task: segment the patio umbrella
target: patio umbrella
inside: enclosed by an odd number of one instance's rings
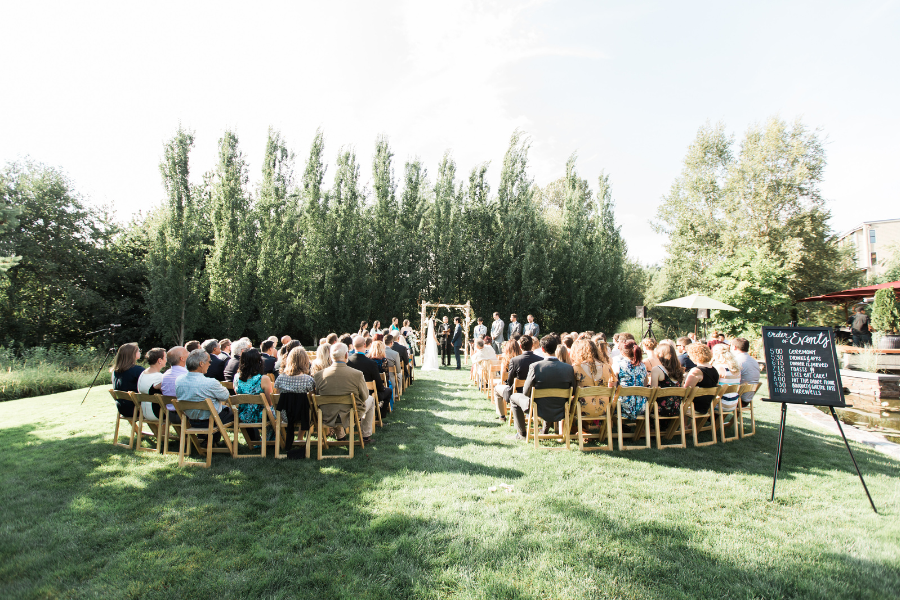
[[[738,311],[739,309],[704,295],[698,294],[694,294],[680,298],[660,303],[655,306],[668,307],[678,307],[692,309],[710,309],[721,310]]]

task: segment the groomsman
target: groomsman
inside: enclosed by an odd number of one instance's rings
[[[504,328],[505,324],[500,317],[498,312],[494,312],[493,317],[493,322],[491,328],[492,345],[495,351],[499,355],[501,352],[501,346],[504,339]]]
[[[487,336],[487,327],[483,323],[483,318],[479,317],[477,320],[477,324],[474,328],[473,336],[475,340],[483,339],[486,334]]]
[[[517,314],[513,313],[510,317],[509,332],[508,339],[514,339],[515,335],[521,336],[522,332],[522,324],[518,322],[517,318]]]
[[[524,333],[531,336],[535,337],[539,337],[540,331],[539,325],[534,322],[534,316],[530,314],[527,317],[527,322],[524,327]]]

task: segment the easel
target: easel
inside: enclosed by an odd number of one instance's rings
[[[781,416],[777,449],[775,467],[774,469],[772,491],[770,501],[774,501],[777,478],[781,465],[783,453],[783,442],[787,409],[787,403],[781,402]],[[877,514],[877,510],[872,499],[851,449],[842,427],[840,420],[835,411],[833,406],[829,406],[830,412],[836,423],[863,487],[874,512]],[[769,402],[774,402],[766,397],[761,400]]]

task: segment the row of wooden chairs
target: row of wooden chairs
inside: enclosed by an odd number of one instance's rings
[[[213,452],[228,453],[234,458],[253,456],[266,457],[268,447],[274,445],[275,457],[281,458],[287,435],[296,436],[297,431],[287,432],[287,424],[283,423],[281,412],[276,410],[280,395],[274,393],[272,405],[264,394],[233,394],[234,388],[232,382],[221,382],[232,394],[225,402],[236,416],[240,404],[259,404],[262,408],[261,423],[246,423],[238,421],[223,422],[210,399],[194,402],[180,401],[175,397],[109,390],[114,400],[133,403],[132,416],[124,416],[118,410],[112,444],[130,449],[168,454],[170,440],[179,439],[179,466],[210,466]],[[353,458],[355,446],[364,447],[355,395],[335,396],[323,396],[310,393],[311,420],[310,427],[301,443],[305,445],[307,458],[311,458],[311,442],[316,439],[318,459],[346,457]],[[328,441],[322,423],[321,406],[326,404],[349,405],[350,424],[347,438],[336,441]],[[184,412],[190,410],[209,411],[211,416],[206,427],[194,427]],[[260,454],[239,454],[238,436],[243,436],[248,447],[260,447]],[[342,445],[349,446],[348,456],[323,455],[323,450]],[[141,407],[144,402],[157,406],[160,417],[148,418]],[[120,443],[120,427],[123,421],[128,423],[129,444]],[[184,459],[190,455],[192,448],[205,458],[205,462],[188,462]],[[405,377],[395,377],[397,384],[396,402],[406,385]],[[214,447],[213,440],[216,433],[221,434],[225,448]],[[376,425],[384,427],[379,406],[376,401]],[[156,438],[156,447],[144,447],[142,443],[145,438]],[[166,404],[172,404],[178,417],[177,421],[171,419]],[[375,382],[366,382],[370,393],[377,396]],[[248,433],[252,430],[259,430],[259,440],[253,440]],[[275,441],[267,440],[270,429],[275,431]],[[383,383],[387,384],[386,374],[382,374]],[[396,376],[396,367],[391,367],[392,373]],[[178,438],[172,438],[173,429]],[[204,444],[201,435],[207,437]],[[274,375],[268,374],[274,382]]]
[[[527,425],[527,441],[533,439],[537,448],[541,439],[558,439],[569,448],[571,427],[577,418],[576,436],[580,450],[613,450],[613,414],[615,418],[619,449],[623,450],[651,448],[651,432],[655,435],[657,448],[685,448],[687,433],[691,433],[694,446],[705,446],[715,444],[720,440],[725,443],[756,434],[755,415],[753,401],[745,408],[740,400],[732,407],[725,409],[722,399],[725,395],[738,394],[739,398],[748,393],[758,391],[760,383],[703,388],[593,387],[577,388],[573,390],[532,390],[532,398]],[[558,424],[559,434],[537,434],[538,419],[535,400],[546,397],[567,398],[564,422]],[[626,396],[637,396],[645,398],[645,409],[634,421],[634,430],[626,433],[619,399]],[[493,386],[501,381],[499,361],[485,361],[479,385],[491,401],[496,401]],[[660,415],[657,398],[681,398],[679,415],[667,416]],[[695,398],[713,396],[708,411],[700,413],[694,403]],[[596,433],[587,433],[587,422],[599,422],[600,430]],[[602,444],[598,447],[586,448],[585,442],[595,438]],[[700,442],[699,435],[704,432],[710,432],[711,441]],[[598,405],[582,404],[581,399],[600,399]],[[638,441],[642,436],[645,443],[640,445],[626,445],[625,440]],[[681,443],[663,443],[678,435]],[[524,380],[515,380],[514,387],[524,387]],[[512,426],[512,411],[509,410],[507,424]]]

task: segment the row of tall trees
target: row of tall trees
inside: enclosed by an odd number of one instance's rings
[[[491,312],[535,314],[545,330],[593,329],[609,331],[643,299],[641,268],[631,261],[616,222],[608,175],[601,174],[594,189],[578,172],[574,155],[561,178],[541,189],[529,176],[528,138],[515,131],[503,160],[497,192],[488,185],[488,162],[461,173],[451,153],[446,153],[432,173],[416,158],[398,164],[387,138],[378,137],[368,178],[353,149],[340,148],[328,183],[325,137],[317,131],[302,166],[278,131],[270,130],[259,182],[251,188],[249,170],[236,135],[228,130],[219,141],[217,165],[198,182],[190,176],[194,134],[181,128],[164,146],[160,169],[166,199],[158,208],[126,225],[117,224],[107,212],[87,206],[59,171],[31,163],[8,166],[3,176],[3,203],[13,210],[4,221],[17,231],[0,255],[22,257],[10,270],[0,301],[4,319],[0,342],[32,345],[56,342],[84,343],[83,333],[115,321],[126,327],[121,337],[166,345],[199,337],[291,335],[308,342],[329,331],[355,330],[361,319],[416,318],[421,300],[455,303],[471,300],[476,313],[490,320]],[[55,238],[58,256],[45,256],[35,235],[59,235],[47,224],[61,220],[67,239]],[[56,185],[35,188],[43,178]]]
[[[713,324],[733,334],[750,332],[765,324],[785,324],[792,319],[811,322],[828,317],[820,309],[796,308],[799,299],[850,287],[861,277],[848,253],[837,246],[828,222],[830,215],[820,189],[826,162],[824,147],[818,132],[809,130],[800,120],[790,123],[774,118],[750,128],[736,150],[734,138],[721,123],[703,125],[687,151],[682,171],[659,206],[653,226],[657,232],[668,235],[667,256],[661,268],[655,270],[647,299],[649,304],[699,291],[739,308],[738,312],[716,311]],[[654,313],[673,331],[692,329],[694,316],[683,309],[657,309]]]

